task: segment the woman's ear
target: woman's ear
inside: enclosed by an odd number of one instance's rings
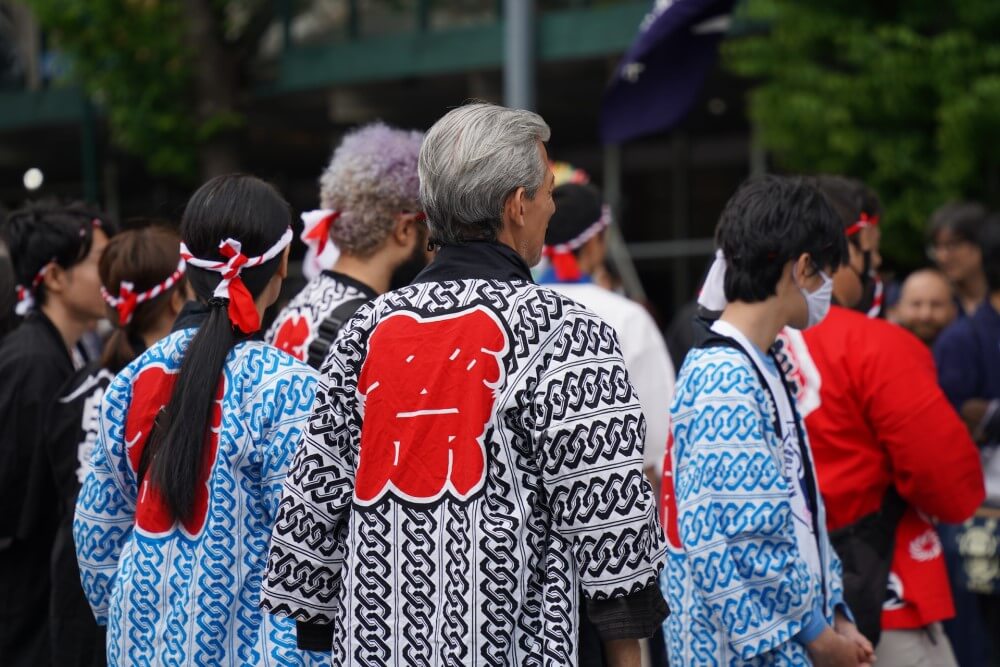
[[[288,275],[288,269],[290,250],[290,246],[286,246],[282,254],[281,260],[276,273],[282,280],[286,279]]]
[[[66,290],[69,279],[68,271],[55,262],[51,262],[45,272],[42,283],[45,287],[46,294],[60,294]]]

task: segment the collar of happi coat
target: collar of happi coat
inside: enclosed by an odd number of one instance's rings
[[[457,244],[448,244],[441,247],[431,264],[418,275],[413,284],[421,283],[479,279],[511,282],[515,281],[534,282],[529,267],[521,256],[507,245],[494,241],[480,241],[476,240]]]

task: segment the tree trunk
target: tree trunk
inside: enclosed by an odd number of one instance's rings
[[[234,119],[238,111],[240,81],[239,62],[233,53],[228,49],[223,36],[223,28],[217,15],[213,10],[211,0],[184,0],[183,5],[185,12],[185,31],[189,50],[197,57],[194,63],[195,89],[197,97],[196,111],[199,121],[203,123],[221,114]],[[206,140],[201,147],[199,156],[202,179],[208,179],[214,176],[235,172],[240,169],[239,138],[238,131],[230,129],[222,131]]]

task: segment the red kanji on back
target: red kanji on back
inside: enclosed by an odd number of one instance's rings
[[[466,500],[483,487],[486,474],[484,432],[492,414],[503,373],[502,358],[508,348],[507,335],[494,314],[480,306],[453,314],[425,318],[410,312],[395,313],[379,323],[369,338],[369,350],[359,377],[359,390],[364,396],[364,416],[361,435],[360,458],[355,481],[355,501],[365,505],[376,503],[387,493],[406,501],[423,504],[434,502],[447,493],[458,500]]]
[[[310,334],[310,327],[308,318],[298,315],[291,315],[281,325],[274,339],[274,346],[281,350],[302,361],[306,360],[306,343]]]
[[[126,417],[125,432],[128,459],[134,472],[138,471],[140,461],[158,413],[169,403],[178,375],[178,371],[170,371],[161,366],[151,365],[140,371],[133,382],[131,403]],[[209,495],[209,475],[216,457],[221,423],[221,402],[225,382],[220,381],[216,398],[211,411],[207,446],[203,447],[201,471],[195,493],[195,505],[192,517],[182,523],[183,531],[190,537],[198,536],[203,528],[207,514]],[[153,537],[162,537],[172,532],[176,523],[157,488],[146,478],[138,491],[135,521],[140,532]]]

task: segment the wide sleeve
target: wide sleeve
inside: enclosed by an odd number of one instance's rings
[[[657,520],[653,492],[643,473],[642,441],[645,434],[644,419],[612,328],[592,315],[582,313],[570,315],[545,356],[547,362],[534,389],[530,419],[540,467],[544,492],[555,530],[570,546],[585,596],[594,601],[642,594],[652,584],[663,565],[664,547],[662,532]],[[643,600],[641,608],[649,610],[648,601]]]
[[[644,441],[644,467],[655,469],[658,478],[662,476],[666,444],[669,433],[669,410],[674,391],[675,371],[662,336],[652,318],[641,307],[637,307],[637,314],[629,321],[628,331],[621,334],[623,357],[633,385],[637,393],[646,422],[646,435]]]
[[[758,400],[764,398],[755,375],[735,352],[719,352],[689,368],[674,407],[674,475],[679,534],[687,558],[692,584],[734,652],[745,662],[797,638],[807,642],[815,633],[823,602],[817,593],[821,590],[797,546],[788,483],[778,465],[777,455],[766,439],[773,431]]]
[[[270,613],[313,624],[331,624],[336,614],[337,598],[345,555],[344,544],[354,485],[354,469],[351,443],[360,430],[354,412],[353,388],[356,384],[347,385],[348,366],[357,347],[348,343],[350,350],[335,345],[322,368],[315,399],[304,437],[296,451],[286,478],[272,533],[270,551],[260,606]]]
[[[960,522],[970,517],[985,497],[984,480],[979,453],[964,424],[938,384],[932,356],[917,339],[901,329],[889,329],[887,324],[886,345],[872,349],[869,362],[858,381],[864,396],[864,412],[880,442],[890,457],[894,484],[902,497],[918,510],[947,522]]]
[[[257,384],[246,411],[256,416],[251,425],[254,436],[261,449],[261,481],[265,524],[272,527],[277,516],[285,480],[297,449],[302,441],[315,397],[317,381],[316,373],[313,369],[274,349],[266,348],[266,354],[275,358],[264,360],[264,364],[273,370],[264,381]]]
[[[136,482],[127,459],[125,436],[125,420],[131,397],[131,387],[123,373],[116,377],[103,397],[99,414],[98,437],[91,459],[91,468],[84,481],[78,497],[73,524],[73,533],[84,592],[99,624],[107,624],[109,599],[117,574],[120,555],[133,530],[136,502]]]

